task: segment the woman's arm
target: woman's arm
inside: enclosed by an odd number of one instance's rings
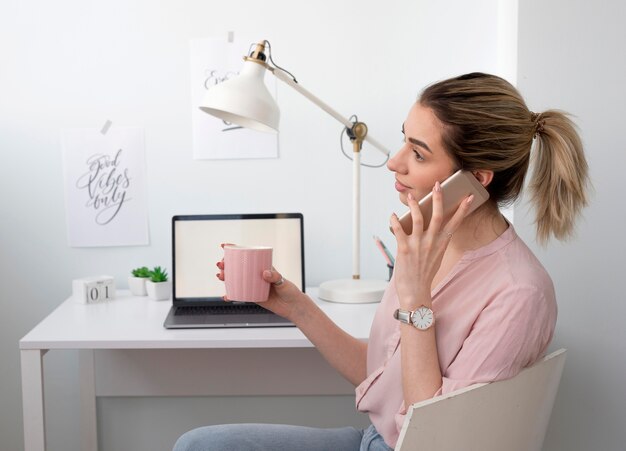
[[[426,399],[432,398],[442,385],[442,376],[439,363],[435,333],[435,326],[424,331],[420,330],[409,324],[401,324],[401,354],[402,382],[405,405],[407,406]],[[430,307],[430,295],[427,301],[425,297],[413,310],[422,305]]]
[[[313,300],[288,281],[278,286],[273,284],[281,279],[281,275],[275,271],[266,271],[264,278],[272,284],[270,299],[261,305],[292,321],[318,349],[323,356],[338,372],[355,386],[359,385],[366,377],[366,364],[367,344],[351,336],[340,328],[317,306]]]
[[[263,278],[271,284],[269,299],[259,305],[293,322],[317,348],[322,355],[338,372],[355,386],[359,385],[366,377],[366,364],[367,344],[354,338],[341,329],[316,305],[314,301],[288,280],[284,280],[276,270],[264,271]],[[221,271],[217,274],[218,279],[224,281],[224,264],[223,260],[216,264]],[[276,284],[282,279],[282,283]]]
[[[413,232],[409,235],[405,235],[397,216],[393,215],[391,219],[391,225],[398,244],[398,250],[394,272],[395,284],[401,310],[414,311],[422,305],[432,309],[431,287],[433,279],[439,268],[450,239],[468,212],[472,197],[463,202],[451,220],[443,227],[443,218],[442,195],[440,185],[436,183],[433,193],[433,215],[427,230],[423,231],[423,220],[417,201],[409,193],[408,201],[413,221]],[[406,406],[432,397],[441,387],[443,382],[439,362],[435,332],[436,324],[427,330],[420,330],[409,324],[401,324],[401,356],[403,393]]]

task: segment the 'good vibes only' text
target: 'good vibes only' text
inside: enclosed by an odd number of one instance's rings
[[[100,225],[105,225],[111,222],[119,213],[124,203],[130,200],[127,195],[131,179],[128,174],[128,168],[120,168],[122,149],[119,149],[114,158],[101,154],[94,154],[86,160],[88,171],[79,177],[76,184],[77,188],[86,190],[89,197],[86,206],[92,208],[96,211],[95,222]]]

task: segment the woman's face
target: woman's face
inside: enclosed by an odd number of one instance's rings
[[[396,180],[395,187],[399,194],[401,202],[407,205],[407,196],[410,192],[415,199],[419,200],[433,190],[436,181],[442,182],[456,170],[455,165],[452,159],[444,149],[442,139],[443,126],[430,109],[416,103],[410,111],[403,125],[404,144],[398,152],[387,163],[388,169],[394,172]]]

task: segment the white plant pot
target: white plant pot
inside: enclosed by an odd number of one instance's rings
[[[149,297],[155,300],[165,300],[170,299],[171,291],[171,281],[161,282],[156,283],[148,280],[146,282],[146,287],[147,293]]]
[[[128,285],[130,290],[133,295],[138,296],[147,296],[146,285],[146,281],[149,279],[140,277],[128,276]]]

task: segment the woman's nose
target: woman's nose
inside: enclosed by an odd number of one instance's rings
[[[387,167],[390,171],[395,172],[402,172],[404,166],[403,159],[403,148],[401,148],[391,157],[387,163]]]

